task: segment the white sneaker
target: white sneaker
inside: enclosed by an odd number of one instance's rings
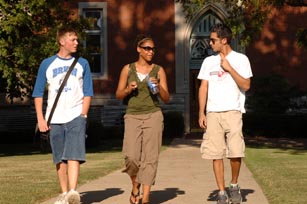
[[[56,202],[53,204],[68,204],[66,198],[67,193],[63,194],[60,194],[57,198]]]
[[[67,201],[67,204],[80,204],[80,194],[76,191],[72,189],[72,190],[69,191],[66,197]]]

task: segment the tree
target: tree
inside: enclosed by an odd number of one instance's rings
[[[182,4],[185,13],[188,20],[199,10],[207,3],[217,3],[222,4],[225,8],[228,14],[228,18],[226,19],[226,23],[230,26],[233,32],[234,36],[238,37],[239,41],[242,46],[246,46],[252,41],[254,37],[258,35],[262,29],[264,24],[265,23],[272,8],[279,8],[286,3],[295,6],[302,6],[306,4],[302,1],[294,0],[175,0]],[[303,47],[307,47],[307,28],[303,28],[297,32],[298,44]]]
[[[37,70],[42,59],[53,54],[57,51],[57,47],[55,38],[57,28],[68,23],[72,23],[81,30],[85,25],[82,19],[70,20],[70,12],[67,8],[70,0],[0,0],[0,76],[0,92],[5,93],[12,102],[14,98],[23,98],[31,94],[35,81]]]
[[[297,35],[298,40],[297,40],[300,47],[304,47],[307,48],[307,28],[302,28],[298,30]]]

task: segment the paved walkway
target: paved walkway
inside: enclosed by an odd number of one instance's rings
[[[201,159],[199,150],[201,139],[183,139],[179,138],[174,140],[169,148],[161,153],[160,157],[156,185],[152,186],[151,197],[151,204],[216,204],[215,197],[217,192],[216,188],[216,184],[212,168],[212,161],[209,161]],[[98,179],[79,187],[78,190],[82,195],[81,200],[83,204],[128,204],[131,190],[130,180],[127,175],[118,170],[104,177]],[[244,204],[268,204],[268,202],[259,186],[255,181],[251,173],[243,163],[241,170],[239,181]],[[225,162],[225,180],[230,182],[229,162]],[[55,197],[41,204],[53,204]]]

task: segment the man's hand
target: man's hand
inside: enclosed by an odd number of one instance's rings
[[[42,120],[38,121],[38,128],[40,132],[46,132],[50,130],[50,129],[47,124],[47,121],[45,120]]]
[[[207,128],[207,123],[206,116],[204,114],[200,114],[199,117],[199,122],[198,120],[200,128],[205,129]]]
[[[228,61],[223,53],[219,52],[221,53],[219,53],[221,58],[221,62],[220,63],[222,68],[227,72],[229,72],[231,69],[232,68]]]

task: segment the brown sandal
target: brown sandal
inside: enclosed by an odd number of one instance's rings
[[[139,204],[140,196],[140,191],[138,186],[138,190],[137,194],[134,194],[133,191],[131,191],[131,195],[129,200],[130,202],[130,204]],[[133,203],[132,199],[133,197],[134,201]]]

